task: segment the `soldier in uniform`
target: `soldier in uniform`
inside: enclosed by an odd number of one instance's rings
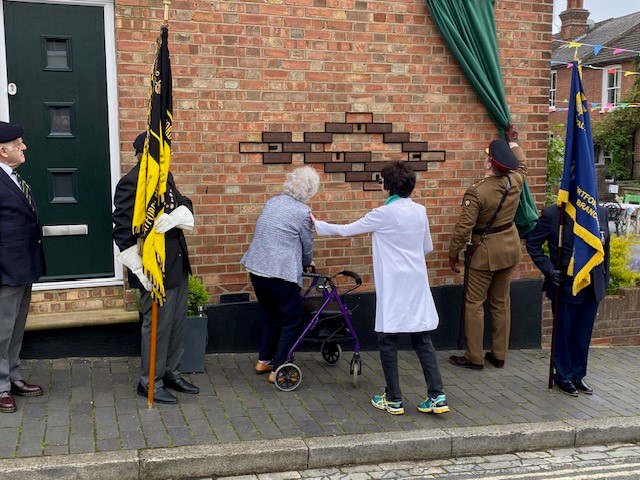
[[[517,132],[511,123],[505,132],[508,143],[503,140],[493,140],[486,152],[487,156],[484,165],[485,177],[467,189],[462,201],[462,212],[451,236],[449,255],[449,265],[458,274],[459,253],[471,243],[473,251],[470,261],[466,260],[467,276],[465,295],[465,331],[468,348],[462,356],[451,356],[449,360],[453,365],[482,371],[485,359],[498,368],[503,368],[508,348],[510,329],[510,280],[514,269],[522,257],[521,243],[514,220],[527,170],[523,152],[517,142]],[[492,320],[492,349],[483,356],[484,316],[483,304],[488,297]]]
[[[166,301],[158,310],[157,337],[154,388],[154,402],[175,405],[178,400],[166,387],[182,393],[195,394],[199,393],[199,388],[184,379],[179,370],[183,352],[184,330],[187,314],[188,276],[191,272],[186,243],[183,230],[192,231],[194,224],[192,201],[178,191],[171,173],[169,172],[163,213],[156,221],[154,227],[158,233],[165,233],[166,264],[164,284],[166,292]],[[131,287],[140,289],[143,315],[141,350],[141,372],[137,392],[139,396],[147,397],[149,381],[149,358],[152,298],[149,293],[152,287],[142,268],[142,263],[137,245],[137,239],[132,232],[132,221],[141,156],[147,133],[141,133],[133,143],[139,163],[118,182],[114,198],[114,211],[112,216],[114,224],[113,239],[121,251],[117,259],[129,269],[129,283]]]

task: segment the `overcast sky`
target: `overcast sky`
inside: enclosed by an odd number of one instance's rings
[[[636,0],[584,0],[584,8],[590,12],[589,18],[595,22],[597,22],[611,18],[623,16],[632,13],[640,11],[640,1]],[[559,32],[560,24],[559,13],[565,10],[567,6],[567,0],[554,0],[554,20],[553,33]]]

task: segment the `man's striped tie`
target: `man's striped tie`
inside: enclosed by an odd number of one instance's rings
[[[32,197],[32,192],[28,184],[20,175],[16,170],[12,170],[17,179],[23,192],[31,208],[35,211],[35,206]]]

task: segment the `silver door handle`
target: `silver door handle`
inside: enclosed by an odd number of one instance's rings
[[[58,236],[85,235],[88,235],[88,224],[81,224],[79,225],[63,225],[43,226],[43,237]]]

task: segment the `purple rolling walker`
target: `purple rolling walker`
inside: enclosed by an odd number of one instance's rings
[[[293,345],[288,353],[287,362],[278,367],[275,372],[275,384],[281,391],[292,391],[298,387],[302,379],[302,370],[293,363],[295,351],[303,340],[322,342],[320,351],[326,363],[330,365],[335,365],[343,352],[339,340],[354,339],[354,353],[350,363],[350,370],[353,386],[357,386],[357,381],[362,369],[362,365],[359,352],[360,348],[358,339],[351,321],[351,312],[344,300],[346,295],[359,287],[362,283],[361,277],[357,274],[346,270],[331,276],[316,273],[315,267],[309,267],[311,272],[304,272],[303,277],[311,278],[311,282],[302,295],[303,305],[308,323]],[[341,293],[339,291],[336,278],[340,276],[348,277],[354,280],[355,284]],[[315,288],[323,297],[310,298],[309,294]]]

